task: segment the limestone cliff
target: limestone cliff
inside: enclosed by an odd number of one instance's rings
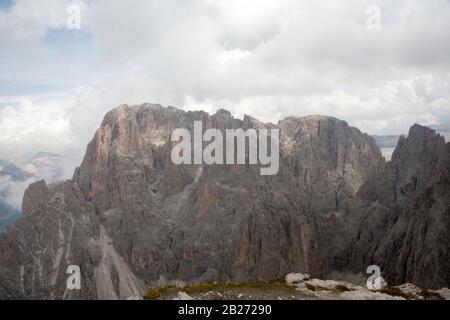
[[[401,151],[411,144],[416,146],[415,128],[405,141],[400,143],[391,163],[385,163],[373,138],[337,119],[323,116],[291,117],[274,124],[265,124],[248,116],[241,120],[234,118],[224,109],[213,115],[202,112],[186,112],[170,107],[147,104],[133,107],[121,106],[109,112],[88,147],[83,161],[71,180],[54,185],[39,182],[30,186],[26,192],[23,204],[24,217],[0,238],[0,297],[77,298],[123,299],[141,294],[149,285],[166,283],[171,280],[194,281],[272,279],[293,272],[306,272],[314,276],[326,275],[334,270],[360,272],[374,261],[379,262],[392,279],[401,283],[405,279],[432,286],[450,283],[445,275],[448,268],[448,246],[439,242],[448,230],[448,172],[449,146],[431,137],[423,143],[424,153]],[[170,157],[173,144],[170,140],[171,132],[178,127],[192,131],[194,121],[202,121],[204,130],[211,128],[280,128],[280,170],[276,176],[261,176],[258,165],[174,165]],[[432,261],[440,261],[435,270],[438,274],[421,281],[430,265],[417,258],[401,259],[403,250],[419,250],[428,250]],[[67,265],[80,265],[82,277],[82,290],[66,290]],[[408,220],[396,227],[395,216]],[[433,238],[430,242],[423,230],[424,225]],[[429,144],[435,146],[433,155],[427,148]],[[368,222],[374,214],[375,225]]]

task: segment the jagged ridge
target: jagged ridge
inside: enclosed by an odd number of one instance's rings
[[[387,190],[399,190],[411,178],[409,173],[416,164],[424,170],[423,176],[433,176],[429,183],[438,185],[435,197],[445,196],[448,188],[448,146],[437,141],[429,134],[430,146],[436,146],[434,166],[412,152],[405,157],[412,165],[403,165],[399,150],[391,163],[385,163],[373,139],[342,121],[329,117],[318,116],[286,119],[275,125],[262,123],[248,116],[241,120],[233,118],[229,112],[222,110],[213,115],[202,112],[185,112],[172,107],[164,108],[158,105],[142,105],[134,107],[121,106],[108,113],[87,149],[85,158],[71,180],[58,185],[47,186],[44,182],[31,185],[25,194],[23,207],[24,217],[0,238],[0,297],[83,298],[126,298],[143,292],[146,287],[176,279],[194,281],[272,279],[294,271],[322,276],[336,270],[362,273],[369,264],[379,263],[387,273],[386,277],[401,283],[407,278],[434,288],[449,283],[445,275],[449,252],[443,244],[433,240],[440,265],[437,276],[425,277],[430,265],[419,261],[406,262],[395,257],[401,257],[403,248],[394,243],[386,251],[393,260],[379,259],[385,254],[378,248],[379,256],[374,254],[387,230],[396,230],[395,223],[386,224],[385,220],[393,221],[404,212],[391,198],[395,198]],[[203,128],[280,128],[280,172],[274,176],[260,176],[258,166],[238,165],[175,165],[170,161],[171,131],[180,127],[192,130],[193,121],[203,121]],[[80,291],[68,291],[65,287],[65,269],[70,263],[81,266],[83,287]],[[436,215],[447,221],[436,234],[442,236],[448,229],[448,216],[443,216],[442,209],[448,213],[449,203],[438,199],[440,211]],[[410,246],[419,247],[429,242],[418,237]],[[417,222],[413,219],[407,228],[412,235]],[[400,273],[395,270],[409,264],[415,267]],[[427,220],[436,214],[425,211],[420,216]],[[426,188],[419,196],[429,198]],[[413,130],[408,139],[417,139]],[[410,193],[416,195],[419,190],[413,189]],[[409,198],[403,202],[413,205]]]

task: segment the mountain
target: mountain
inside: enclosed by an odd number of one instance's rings
[[[367,181],[358,192],[360,203],[352,203],[349,210],[351,218],[360,217],[359,229],[356,237],[352,238],[346,257],[347,263],[344,269],[356,271],[370,261],[378,265],[386,272],[386,280],[393,283],[410,282],[426,288],[442,286],[447,286],[450,282],[450,157],[450,143],[446,143],[444,137],[429,128],[415,124],[410,130],[407,138],[401,137],[390,161]]]
[[[30,185],[23,198],[23,217],[0,237],[0,297],[75,299],[80,298],[122,299],[142,295],[150,286],[163,285],[177,280],[200,282],[237,280],[274,279],[292,272],[308,273],[316,277],[348,273],[362,274],[370,264],[380,264],[384,277],[397,284],[410,280],[431,288],[442,287],[450,283],[445,272],[449,257],[445,235],[448,230],[448,145],[431,130],[416,125],[398,147],[393,162],[385,162],[373,138],[340,120],[327,116],[289,117],[276,124],[264,123],[246,115],[241,121],[223,109],[212,115],[201,111],[186,112],[170,107],[145,104],[132,107],[123,105],[108,113],[87,148],[84,159],[71,180],[49,185],[43,180]],[[260,176],[260,165],[175,165],[171,159],[172,142],[169,137],[176,128],[186,128],[193,134],[194,121],[201,121],[204,129],[280,129],[280,162],[278,175]],[[82,290],[68,290],[66,269],[71,264],[81,268]],[[386,230],[393,244],[383,242]]]
[[[62,179],[62,166],[61,157],[56,154],[44,152],[40,152],[28,161],[24,162],[16,161],[5,159],[0,159],[0,232],[4,231],[6,227],[16,221],[20,216],[20,205],[24,190],[31,183],[43,179],[50,182],[54,182]]]
[[[377,144],[386,160],[390,160],[393,152],[401,135],[373,135],[372,137],[374,138]],[[444,137],[448,143],[450,140],[450,125],[430,125],[429,128],[432,129]]]
[[[0,159],[0,176],[4,177],[5,176],[9,176],[18,181],[27,179],[28,178],[32,175],[32,173],[28,167],[19,163],[13,161]]]

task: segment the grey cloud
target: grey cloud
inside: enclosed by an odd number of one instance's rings
[[[19,158],[29,157],[32,153],[43,150],[75,154],[71,166],[78,161],[106,111],[122,103],[132,104],[153,102],[193,109],[205,109],[212,112],[221,107],[229,109],[238,116],[246,113],[266,121],[276,121],[289,115],[326,114],[341,118],[369,133],[404,133],[413,122],[428,124],[450,122],[450,5],[448,1],[400,1],[376,0],[381,9],[381,30],[368,30],[366,8],[374,2],[351,0],[340,2],[329,0],[316,1],[204,0],[124,1],[118,0],[87,0],[82,12],[82,30],[91,36],[90,55],[66,56],[41,40],[48,28],[59,28],[65,24],[65,3],[48,0],[44,9],[34,2],[19,0],[17,8],[2,13],[0,38],[1,44],[0,80],[9,85],[3,96],[14,95],[8,90],[27,84],[43,83],[50,87],[57,83],[77,83],[77,89],[62,92],[59,98],[38,97],[32,100],[31,106],[25,113],[21,103],[13,107],[17,112],[7,114],[0,108],[0,152]]]

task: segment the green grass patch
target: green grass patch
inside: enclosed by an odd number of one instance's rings
[[[173,285],[165,286],[157,288],[150,288],[147,292],[143,297],[146,300],[152,300],[159,299],[161,295],[170,291],[175,290],[182,291],[188,294],[205,292],[212,291],[217,291],[234,289],[239,288],[260,288],[281,287],[294,290],[296,287],[287,284],[284,278],[280,278],[267,281],[261,280],[256,280],[248,282],[214,282],[199,284],[193,284],[178,288]]]
[[[158,299],[161,295],[161,294],[158,288],[150,288],[147,292],[143,297],[144,300],[154,300]]]

